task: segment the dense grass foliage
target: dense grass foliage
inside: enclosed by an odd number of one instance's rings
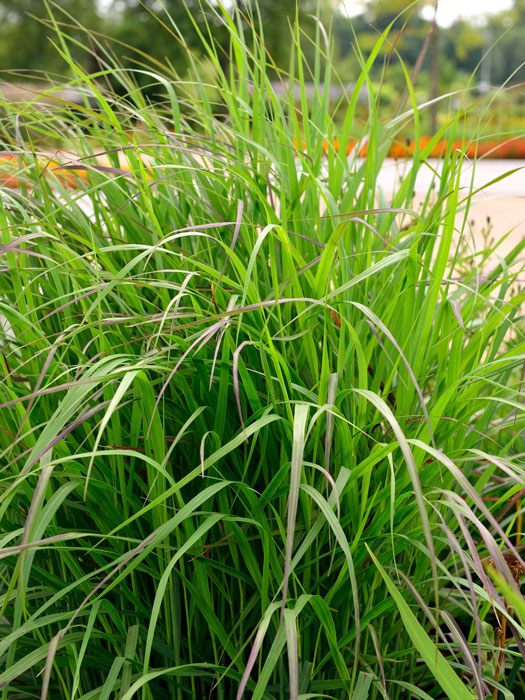
[[[346,143],[353,132],[357,96],[388,30],[363,65],[342,126],[334,127],[327,106],[327,89],[308,103],[304,81],[330,84],[329,43],[321,26],[311,76],[302,59],[300,30],[295,35],[291,71],[300,90],[299,104],[274,94],[267,78],[268,55],[252,24],[209,5],[210,34],[201,38],[217,80],[205,86],[195,63],[195,80],[183,83],[162,66],[140,67],[165,95],[164,109],[150,107],[100,44],[100,74],[86,75],[70,62],[71,82],[92,91],[83,109],[4,106],[3,149],[14,156],[19,189],[2,188],[0,449],[2,456],[0,698],[100,699],[281,698],[445,698],[522,697],[525,687],[522,659],[525,617],[520,593],[524,428],[520,391],[525,347],[519,282],[523,243],[504,258],[476,248],[467,224],[471,192],[459,188],[463,154],[450,148],[422,206],[413,204],[414,181],[433,144],[415,152],[402,184],[392,196],[376,184],[381,165],[399,130],[410,125],[419,143],[419,114],[407,75],[407,111],[385,121],[369,84],[368,158],[323,149],[323,141]],[[219,20],[231,34],[229,61],[216,52],[211,36]],[[462,139],[464,113],[459,109],[434,139]],[[57,157],[47,168],[43,145],[57,140],[80,160]],[[120,79],[125,96],[117,98],[102,87],[107,70]],[[67,41],[61,34],[57,44],[68,61]]]

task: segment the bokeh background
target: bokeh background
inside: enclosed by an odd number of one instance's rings
[[[313,38],[317,17],[333,32],[334,44],[330,57],[342,86],[350,86],[358,73],[360,60],[356,48],[356,40],[364,54],[375,45],[378,34],[403,11],[391,40],[384,46],[382,62],[377,62],[374,78],[381,86],[382,108],[387,110],[395,105],[405,86],[402,62],[412,71],[425,46],[425,56],[415,83],[418,101],[471,86],[473,103],[477,92],[485,93],[493,86],[515,86],[499,95],[484,126],[492,132],[523,128],[524,123],[525,90],[519,84],[525,80],[525,0],[440,0],[436,16],[434,0],[360,0],[258,0],[258,5],[265,43],[277,69],[287,72],[291,57],[290,30],[298,15],[303,32]],[[44,0],[0,0],[0,78],[8,83],[62,78],[65,70],[53,27],[55,20],[77,43],[74,52],[79,63],[88,72],[98,71],[102,62],[94,38],[116,55],[122,66],[138,68],[154,59],[158,69],[183,78],[188,70],[188,47],[195,61],[202,60],[197,32],[206,19],[198,0],[60,0],[55,3]],[[227,63],[227,36],[223,27],[217,24],[215,38]],[[438,108],[428,111],[428,129],[434,132],[440,112]],[[147,77],[136,76],[144,91],[148,92]],[[249,5],[252,0],[228,0],[228,4]],[[92,33],[91,39],[79,27],[88,28]],[[211,66],[202,65],[202,70],[212,72]]]
[[[525,0],[256,0],[221,0],[228,9],[236,5],[260,27],[268,53],[268,68],[276,92],[290,90],[289,76],[295,71],[292,34],[300,25],[307,70],[314,70],[314,42],[324,41],[324,29],[333,37],[325,58],[331,62],[337,78],[330,88],[330,105],[335,121],[342,121],[361,64],[387,26],[395,23],[370,74],[380,119],[386,124],[406,103],[406,73],[410,73],[417,103],[433,103],[419,113],[422,135],[428,139],[455,114],[460,105],[465,109],[462,124],[464,143],[470,143],[481,158],[476,164],[475,186],[483,191],[475,200],[475,230],[489,230],[499,237],[511,230],[506,245],[511,246],[525,235],[523,204],[525,186]],[[111,68],[116,62],[132,74],[137,85],[147,99],[160,104],[165,95],[154,74],[168,80],[190,100],[195,66],[209,88],[208,98],[219,118],[227,119],[223,103],[214,91],[215,67],[203,54],[199,32],[211,24],[220,62],[225,69],[230,59],[227,30],[195,0],[0,0],[0,92],[9,101],[19,103],[19,123],[3,128],[14,144],[16,128],[24,123],[24,102],[33,102],[39,93],[52,86],[53,97],[83,103],[85,96],[75,92],[75,75],[63,56],[65,49],[56,31],[69,38],[67,46],[82,72],[94,75],[99,86],[120,94],[122,85]],[[354,126],[356,139],[365,133],[370,107],[366,89],[361,90]],[[388,191],[403,174],[403,168],[392,162],[380,175]],[[39,149],[70,149],[70,144],[47,143],[45,134],[33,133],[33,142]],[[409,124],[399,136],[402,143],[410,144],[413,135]],[[416,193],[425,193],[428,183],[420,177],[416,183]],[[509,177],[502,177],[512,167],[516,172]],[[302,109],[297,95],[298,120]],[[471,178],[471,171],[466,167],[465,178]]]

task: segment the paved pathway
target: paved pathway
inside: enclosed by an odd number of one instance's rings
[[[498,243],[497,253],[504,256],[525,238],[525,160],[511,160],[496,159],[478,161],[473,172],[472,164],[464,164],[460,183],[468,190],[474,177],[474,189],[477,189],[513,170],[517,170],[513,174],[501,179],[475,195],[469,213],[468,233],[472,232],[478,248],[483,248],[484,242],[480,232],[490,226],[491,237]],[[387,159],[378,180],[388,194],[398,186],[400,179],[408,172],[409,162],[400,160]],[[432,167],[439,172],[442,164],[439,159],[429,159],[428,166],[423,166],[417,178],[415,188],[416,196],[415,203],[421,202],[431,184],[433,176]],[[512,269],[518,271],[520,280],[525,277],[525,257],[523,253]],[[458,214],[458,227],[463,224],[463,214]]]
[[[497,178],[513,170],[518,171],[494,184],[482,192],[486,196],[520,196],[525,197],[525,160],[484,159],[477,162],[474,171],[474,187],[479,188]],[[379,181],[386,191],[392,191],[394,187],[409,169],[411,161],[387,159],[379,177]],[[437,159],[427,159],[428,166],[423,164],[417,178],[415,189],[417,194],[422,194],[427,192],[434,176],[433,169],[439,172],[441,168],[441,161]],[[462,186],[469,187],[473,174],[472,163],[466,162],[463,166],[461,180]]]

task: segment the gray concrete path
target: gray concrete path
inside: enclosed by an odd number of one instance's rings
[[[469,212],[468,233],[474,238],[473,245],[479,250],[486,246],[481,232],[490,228],[490,236],[497,245],[497,255],[504,256],[525,238],[525,160],[504,160],[495,159],[478,161],[474,168],[472,163],[465,163],[461,176],[461,185],[467,193],[473,181],[474,190],[481,188],[496,179],[512,171],[516,171],[496,182],[474,195]],[[387,196],[398,187],[401,179],[408,173],[409,162],[401,160],[388,159],[380,174],[379,181]],[[427,193],[435,174],[433,170],[439,172],[442,166],[440,159],[430,159],[418,174],[415,187],[415,206],[419,204]],[[517,271],[521,282],[525,274],[525,256],[522,254],[513,267],[513,271]],[[462,228],[464,215],[459,212],[457,223],[458,229]]]
[[[525,160],[514,160],[493,159],[489,160],[479,160],[473,168],[472,162],[465,162],[462,169],[461,186],[469,187],[473,176],[475,189],[479,188],[513,170],[518,171],[491,185],[482,193],[486,196],[520,196],[525,197]],[[386,192],[392,192],[410,168],[410,161],[387,159],[380,174],[379,181]],[[427,192],[435,175],[434,171],[439,172],[443,163],[438,159],[428,159],[427,164],[422,166],[417,178],[415,188],[416,194],[423,194]]]

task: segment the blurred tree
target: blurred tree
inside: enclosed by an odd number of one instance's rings
[[[121,9],[112,23],[112,35],[126,44],[164,63],[169,63],[179,70],[187,65],[187,49],[194,50],[198,44],[198,33],[192,20],[192,18],[199,29],[204,29],[205,19],[199,0],[164,0],[162,4],[154,0],[127,0],[114,4]],[[117,50],[126,65],[138,61],[137,54],[123,48]]]
[[[187,64],[187,47],[198,51],[201,44],[195,25],[203,31],[207,20],[213,31],[213,39],[224,51],[227,47],[228,35],[210,10],[206,10],[206,3],[201,0],[163,0],[162,4],[155,0],[120,0],[113,5],[123,7],[115,33],[119,39],[160,60],[167,59],[181,73]],[[234,0],[230,5],[237,5],[247,17],[253,17],[256,28],[260,16],[265,45],[279,68],[287,67],[292,44],[291,27],[294,23],[297,11],[300,20],[301,28],[308,33],[313,33],[314,15],[318,14],[318,5],[322,10],[322,18],[329,18],[333,0],[303,0],[299,3],[295,0]],[[161,23],[172,29],[177,28],[176,33],[184,39],[184,43],[174,37]]]
[[[523,48],[525,44],[525,0],[515,0],[513,7],[510,11],[505,11],[498,14],[491,23],[489,33],[484,32],[487,39],[485,49],[487,49],[499,38],[491,50],[491,58],[490,83],[495,84],[501,84],[511,78],[510,83],[525,82],[525,69],[522,65],[524,61]]]
[[[473,26],[471,22],[464,20],[458,20],[446,31],[442,32],[443,42],[443,51],[444,55],[454,58],[458,68],[470,74],[474,71],[481,57],[481,53],[485,42],[484,34],[479,27]]]
[[[54,29],[45,22],[49,17],[45,2],[41,0],[0,0],[0,65],[3,70],[26,70],[64,73],[64,63],[51,41],[54,36]],[[59,8],[73,15],[78,22],[89,28],[96,29],[101,22],[97,9],[97,0],[60,0]],[[76,57],[87,62],[86,55],[80,50],[76,50]],[[65,19],[64,15],[57,11],[58,19]]]
[[[321,22],[329,23],[334,11],[330,0],[303,0],[299,2],[295,0],[237,0],[238,7],[248,6],[255,13],[255,6],[257,5],[262,25],[265,45],[269,53],[279,68],[287,68],[290,57],[292,44],[292,34],[296,18],[298,18],[301,30],[312,36],[314,32],[315,20],[316,16]],[[305,44],[304,48],[308,54],[308,49]]]
[[[512,12],[514,16],[515,22],[523,24],[525,21],[525,0],[515,0],[514,5]]]
[[[414,0],[369,0],[365,15],[368,21],[378,29],[382,31],[401,13],[406,11],[406,17],[417,14],[419,9],[425,4],[427,4],[425,0],[420,5],[409,7],[414,4]]]
[[[113,47],[122,63],[128,67],[148,61],[137,52],[154,57],[169,72],[172,65],[178,75],[185,75],[188,64],[188,49],[200,60],[202,52],[197,29],[204,29],[207,20],[224,67],[229,59],[228,35],[212,9],[204,10],[208,0],[66,0],[49,1],[58,20],[69,21],[62,12],[70,13],[76,21],[89,28],[102,31],[124,43]],[[420,9],[433,4],[434,0],[421,0],[415,5],[409,0],[369,0],[364,13],[348,21],[340,16],[341,0],[228,0],[229,7],[235,4],[246,13],[260,14],[265,42],[269,52],[279,67],[287,69],[293,44],[291,30],[298,12],[302,31],[312,37],[316,28],[313,16],[318,14],[326,27],[332,25],[336,47],[336,65],[343,80],[353,81],[360,67],[353,46],[352,24],[364,54],[368,53],[377,40],[377,32],[382,30],[402,11],[407,10],[395,27],[404,29],[399,36],[395,28],[383,49],[386,62],[394,47],[410,70],[415,63],[430,29],[430,23],[421,17]],[[522,46],[525,42],[525,0],[515,0],[513,9],[492,16],[487,29],[459,20],[449,28],[442,28],[429,51],[420,76],[419,84],[437,85],[437,70],[432,81],[430,57],[434,55],[434,67],[441,63],[443,69],[438,90],[446,93],[454,76],[471,73],[488,47],[500,37],[491,54],[490,80],[493,84],[503,82],[519,65],[523,58]],[[45,0],[0,0],[0,66],[4,71],[16,69],[64,73],[64,63],[52,43],[55,30],[49,25]],[[73,46],[74,57],[88,70],[96,70],[96,60]],[[389,78],[397,90],[402,89],[403,73],[397,70]],[[310,42],[306,39],[303,44],[307,60],[312,53]],[[525,79],[524,70],[520,69],[513,78],[513,83]],[[85,41],[85,34],[67,29],[69,33]],[[448,63],[445,71],[444,56]]]
[[[376,32],[382,32],[399,17],[399,28],[403,27],[402,33],[397,35],[394,41],[385,44],[385,52],[391,51],[394,46],[396,51],[408,67],[416,65],[420,54],[423,48],[427,53],[426,66],[430,76],[430,91],[429,98],[433,100],[438,96],[440,85],[439,54],[440,34],[438,25],[435,19],[430,23],[422,19],[419,13],[424,7],[436,5],[436,0],[421,0],[415,4],[413,0],[368,0],[365,16]],[[438,106],[435,104],[430,107],[431,119],[430,131],[435,132],[437,128],[437,116]],[[377,35],[370,37],[371,46],[375,43]],[[429,39],[428,47],[424,42]]]
[[[419,11],[426,5],[431,4],[433,0],[423,0],[416,6],[412,0],[369,0],[365,12],[362,16],[366,24],[359,33],[359,40],[362,47],[365,51],[373,49],[378,37],[378,33],[384,31],[389,24],[399,17],[390,36],[390,41],[385,42],[383,53],[390,53],[395,42],[395,49],[401,56],[408,66],[413,66],[416,62],[430,29],[430,23],[422,18]]]

